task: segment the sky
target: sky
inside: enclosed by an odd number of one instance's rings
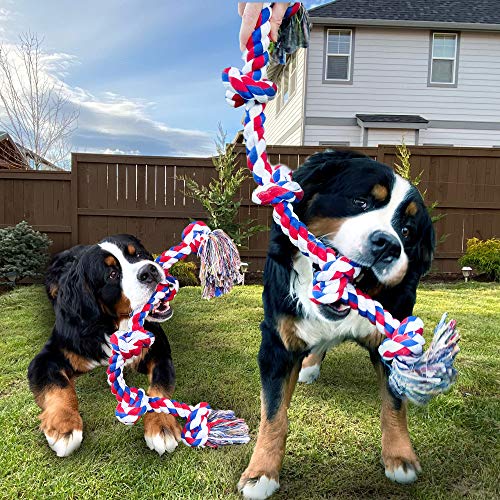
[[[0,37],[3,44],[15,43],[20,33],[30,31],[42,37],[47,66],[52,76],[62,82],[71,102],[80,109],[78,127],[72,138],[72,151],[151,155],[207,156],[215,152],[213,143],[219,121],[227,132],[229,141],[241,127],[241,112],[226,105],[220,74],[225,66],[242,66],[238,38],[240,19],[237,13],[237,2],[232,0],[191,0],[187,1],[153,0],[142,2],[127,0],[87,0],[80,2],[65,0],[0,0]],[[308,7],[327,2],[309,1],[304,3]]]

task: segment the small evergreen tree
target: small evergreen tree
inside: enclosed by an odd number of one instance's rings
[[[403,137],[401,144],[396,146],[397,150],[397,154],[396,156],[399,162],[394,164],[395,172],[403,178],[407,180],[416,187],[418,188],[422,178],[423,170],[416,177],[412,178],[411,173],[411,153],[407,147]],[[438,201],[433,201],[427,208],[432,221],[434,223],[445,217],[445,214],[435,214],[434,211],[438,205]],[[427,190],[424,191],[418,190],[425,201]],[[439,241],[441,242],[446,238],[445,234]]]
[[[32,277],[41,276],[48,261],[48,249],[51,243],[47,235],[34,230],[25,220],[13,227],[0,229],[0,278],[5,278],[12,277],[17,281],[27,277]]]
[[[255,220],[248,220],[244,222],[238,222],[238,214],[242,199],[237,199],[238,192],[242,184],[248,176],[245,169],[237,166],[237,155],[234,144],[226,144],[227,135],[219,123],[217,138],[215,142],[217,154],[213,159],[216,175],[210,182],[208,186],[201,185],[193,179],[185,176],[180,178],[185,182],[186,195],[200,202],[209,215],[207,223],[211,229],[221,229],[229,235],[238,246],[244,246],[245,241],[251,236],[261,231],[266,230],[266,226],[255,224]]]

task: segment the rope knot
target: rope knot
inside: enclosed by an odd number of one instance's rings
[[[262,104],[266,104],[274,98],[277,92],[277,87],[275,83],[267,79],[260,80],[256,78],[260,75],[260,71],[253,71],[247,74],[234,67],[229,67],[224,70],[222,74],[222,80],[226,90],[226,100],[230,106],[237,108],[250,101],[254,101]]]
[[[300,185],[296,182],[292,180],[292,171],[285,165],[276,165],[269,181],[262,185],[257,187],[253,192],[252,197],[253,202],[260,205],[274,205],[283,201],[291,203],[302,200],[303,195],[303,191]]]
[[[396,357],[402,361],[410,361],[421,356],[423,352],[423,346],[425,342],[423,335],[424,327],[422,320],[414,316],[410,316],[402,321],[400,324],[391,334],[387,334],[387,336],[379,347],[379,352],[382,358],[386,361],[391,361]]]
[[[210,228],[204,223],[201,221],[196,221],[189,224],[183,231],[181,236],[182,240],[185,244],[190,245],[196,241],[199,246],[198,239],[199,238],[203,239],[206,236],[211,232]]]
[[[191,412],[187,417],[186,423],[182,431],[181,436],[183,442],[193,447],[204,447],[208,440],[210,429],[207,421],[211,411],[209,404],[205,402],[201,402],[193,408]]]
[[[122,331],[118,331],[110,337],[110,342],[114,350],[121,352],[121,353],[125,361],[140,354],[143,349],[147,349],[151,344],[151,334],[145,330],[141,329],[127,332]]]
[[[310,295],[311,300],[317,304],[332,304],[341,300],[344,304],[348,304],[348,287],[355,277],[359,275],[361,269],[346,257],[342,256],[327,262],[323,267],[323,269],[314,273],[312,288]]]
[[[121,400],[117,406],[115,413],[118,420],[127,425],[134,425],[148,409],[148,403],[149,399],[143,390],[132,387],[133,388],[127,388],[124,392]]]

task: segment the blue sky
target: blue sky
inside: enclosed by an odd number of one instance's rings
[[[231,139],[240,127],[241,113],[229,107],[225,102],[220,76],[221,70],[228,65],[241,65],[238,39],[239,21],[235,0],[193,0],[178,2],[170,0],[141,2],[129,0],[86,0],[82,2],[71,2],[67,0],[0,0],[0,35],[4,42],[14,42],[21,31],[31,30],[44,38],[44,48],[53,74],[63,81],[72,100],[80,109],[79,126],[73,138],[73,150],[93,152],[116,152],[161,155],[205,155],[213,153],[213,140],[218,122],[222,123]],[[327,3],[308,1],[305,6]]]

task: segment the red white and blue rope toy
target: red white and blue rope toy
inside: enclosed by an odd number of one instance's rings
[[[299,250],[321,269],[314,274],[310,298],[313,302],[319,304],[329,304],[339,301],[353,309],[366,318],[383,334],[387,337],[379,347],[380,356],[392,368],[388,383],[396,393],[418,404],[425,404],[434,396],[448,390],[456,377],[453,361],[458,351],[459,334],[455,330],[456,324],[454,320],[447,323],[445,313],[435,330],[433,340],[427,352],[423,352],[423,323],[420,318],[412,316],[400,322],[396,319],[377,302],[355,287],[353,281],[360,274],[361,266],[344,256],[339,256],[312,234],[294,213],[293,203],[302,199],[303,193],[301,186],[293,181],[291,169],[284,165],[271,165],[268,159],[264,135],[265,109],[267,103],[275,97],[278,87],[266,77],[269,60],[271,3],[265,3],[255,29],[247,43],[243,56],[244,64],[242,70],[231,67],[223,70],[222,79],[226,89],[226,101],[233,107],[245,106],[244,131],[248,166],[258,186],[253,193],[252,199],[256,204],[274,206],[273,219]],[[295,3],[288,8],[285,19],[295,15],[301,8],[301,3]]]
[[[242,277],[239,270],[241,264],[238,252],[230,238],[221,230],[211,231],[203,222],[197,221],[187,226],[182,235],[182,242],[161,254],[156,260],[165,270],[165,278],[157,287],[147,304],[139,311],[134,312],[129,322],[129,332],[117,331],[110,338],[112,351],[107,372],[111,390],[118,402],[115,415],[124,424],[133,425],[146,412],[165,412],[187,420],[180,436],[185,445],[193,447],[214,447],[230,444],[244,444],[250,440],[248,428],[244,420],[236,418],[232,411],[213,411],[208,404],[203,402],[194,407],[174,400],[148,396],[143,389],[127,386],[123,374],[123,369],[127,361],[141,354],[143,349],[148,349],[154,341],[154,335],[143,327],[144,322],[150,311],[161,301],[171,301],[175,296],[179,288],[178,281],[167,273],[171,266],[194,252],[201,258],[200,278],[203,288],[203,298],[210,298],[221,295],[230,291],[234,283],[241,282]]]

